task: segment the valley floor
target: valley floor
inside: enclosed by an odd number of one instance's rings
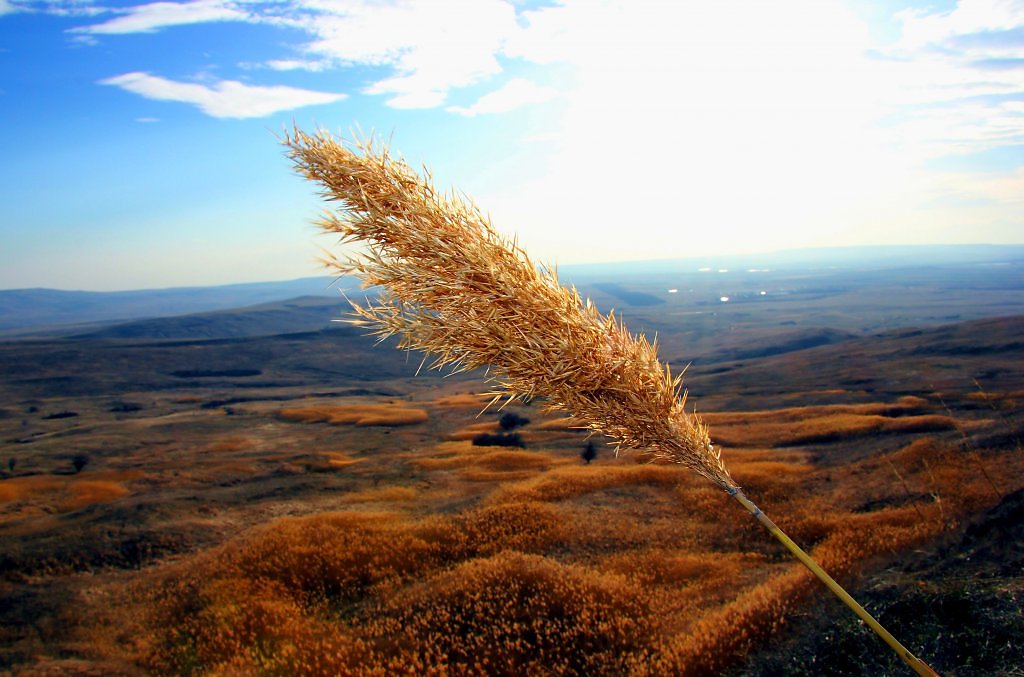
[[[900,664],[725,494],[683,469],[615,455],[597,439],[597,458],[585,463],[586,436],[570,418],[521,404],[482,414],[484,384],[473,378],[413,377],[402,356],[318,335],[249,342],[27,342],[0,345],[7,371],[0,402],[0,669],[17,674],[709,674],[893,674]],[[1021,490],[1024,486],[1024,376],[1019,372],[1021,318],[1006,318],[695,367],[687,380],[728,466],[747,494],[871,609],[916,653],[943,674],[1018,674],[1020,647]],[[481,446],[489,438],[523,446]]]

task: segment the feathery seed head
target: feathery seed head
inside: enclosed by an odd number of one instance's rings
[[[727,490],[736,487],[709,438],[706,426],[693,414],[687,414],[681,380],[658,361],[655,347],[642,335],[634,337],[611,312],[605,317],[573,288],[561,287],[553,270],[535,265],[519,246],[493,230],[488,218],[466,197],[437,194],[427,171],[422,178],[384,146],[362,139],[345,145],[322,131],[310,136],[297,128],[283,140],[299,173],[321,184],[324,198],[340,202],[340,207],[320,220],[322,230],[340,236],[340,242],[364,244],[366,251],[339,260],[330,254],[324,263],[337,275],[355,274],[365,286],[381,289],[376,301],[353,305],[356,321],[381,337],[396,336],[402,348],[419,350],[434,358],[431,367],[462,371],[486,367],[489,380],[498,387],[494,399],[545,398],[547,408],[565,410],[625,448],[684,465]]]

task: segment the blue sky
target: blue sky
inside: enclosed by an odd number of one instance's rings
[[[292,123],[348,135],[355,127],[383,134],[412,164],[429,164],[439,185],[464,190],[540,261],[568,263],[758,252],[790,248],[870,244],[1024,242],[1024,1],[717,0],[713,2],[654,0],[528,2],[497,0],[210,0],[139,2],[90,0],[0,0],[0,288],[127,289],[285,279],[318,274],[317,249],[331,245],[309,225],[323,207],[313,188],[294,176],[276,138]]]

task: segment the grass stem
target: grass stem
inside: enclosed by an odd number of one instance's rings
[[[889,632],[812,558],[787,535],[751,501],[738,488],[727,492],[742,505],[778,540],[884,641],[898,654],[903,661],[919,675],[926,677],[937,677],[937,673],[905,647]]]

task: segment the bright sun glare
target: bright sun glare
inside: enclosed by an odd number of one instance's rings
[[[927,63],[902,63],[875,55],[868,25],[840,3],[819,0],[782,3],[716,2],[699,5],[636,3],[596,12],[590,3],[568,3],[563,11],[579,15],[559,22],[574,29],[549,34],[550,58],[570,61],[576,71],[558,133],[542,140],[554,147],[545,173],[523,191],[487,199],[503,222],[514,223],[525,239],[560,260],[663,258],[709,253],[763,251],[797,246],[928,241],[937,225],[949,225],[956,219],[931,204],[944,179],[921,174],[929,157],[949,149],[932,144],[935,138],[956,139],[934,119],[923,119],[916,131],[898,123],[899,107],[926,102],[935,87],[956,88],[960,75]]]

